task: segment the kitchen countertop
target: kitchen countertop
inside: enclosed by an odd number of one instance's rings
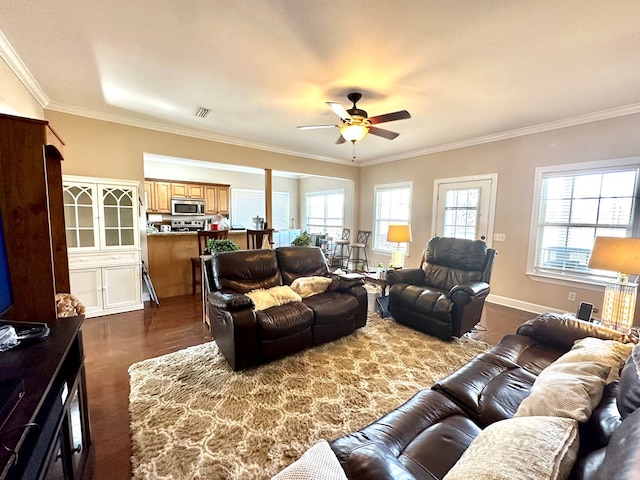
[[[146,236],[166,236],[187,235],[197,235],[197,231],[172,231],[170,232],[148,232]],[[229,230],[229,234],[245,234],[247,230]]]

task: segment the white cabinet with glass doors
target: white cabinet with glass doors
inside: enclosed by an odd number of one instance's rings
[[[139,211],[138,182],[87,177],[64,176],[63,185],[66,235],[69,261],[71,292],[85,304],[87,317],[130,311],[143,308],[141,286],[141,270],[138,223]]]

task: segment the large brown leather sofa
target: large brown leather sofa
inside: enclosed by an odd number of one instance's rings
[[[321,249],[316,247],[280,247],[274,251],[269,249],[240,251],[220,253],[205,261],[205,270],[211,290],[208,294],[206,306],[213,338],[232,368],[236,370],[272,361],[315,345],[326,343],[347,335],[366,324],[368,301],[362,280],[345,280],[335,277],[326,292],[262,310],[256,310],[254,302],[245,294],[254,290],[289,285],[299,277],[330,276],[326,260]]]
[[[442,339],[449,340],[453,337],[459,337],[473,328],[480,320],[485,300],[490,291],[489,283],[496,250],[487,248],[485,241],[443,237],[433,237],[426,244],[418,267],[387,271],[387,282],[390,287],[388,308],[394,319],[398,322]]]
[[[453,467],[474,439],[487,427],[499,421],[513,417],[522,401],[527,397],[538,375],[548,366],[571,348],[575,340],[588,337],[626,341],[626,336],[618,332],[575,319],[545,313],[519,327],[516,334],[505,336],[500,343],[436,384],[417,393],[405,403],[363,429],[334,440],[330,445],[350,480],[391,480],[442,479]],[[623,480],[640,478],[640,381],[637,363],[640,359],[633,351],[637,361],[629,358],[618,380],[606,385],[601,401],[587,421],[579,424],[580,447],[569,478],[573,480],[612,479]],[[526,456],[512,461],[527,461]]]

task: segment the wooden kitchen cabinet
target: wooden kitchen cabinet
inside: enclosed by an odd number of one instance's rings
[[[145,181],[145,187],[146,209],[147,213],[171,213],[171,182],[153,181]]]
[[[171,197],[189,198],[202,199],[204,198],[204,185],[200,184],[182,183],[175,183],[171,182]]]
[[[221,213],[224,215],[229,215],[229,186],[225,185],[205,185],[204,187],[205,197],[205,214],[214,214]]]

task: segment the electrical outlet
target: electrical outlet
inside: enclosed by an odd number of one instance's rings
[[[571,301],[576,301],[576,293],[574,292],[569,292],[568,296],[568,300]]]
[[[496,241],[502,241],[502,242],[506,241],[506,234],[502,233],[494,233],[493,240]]]

